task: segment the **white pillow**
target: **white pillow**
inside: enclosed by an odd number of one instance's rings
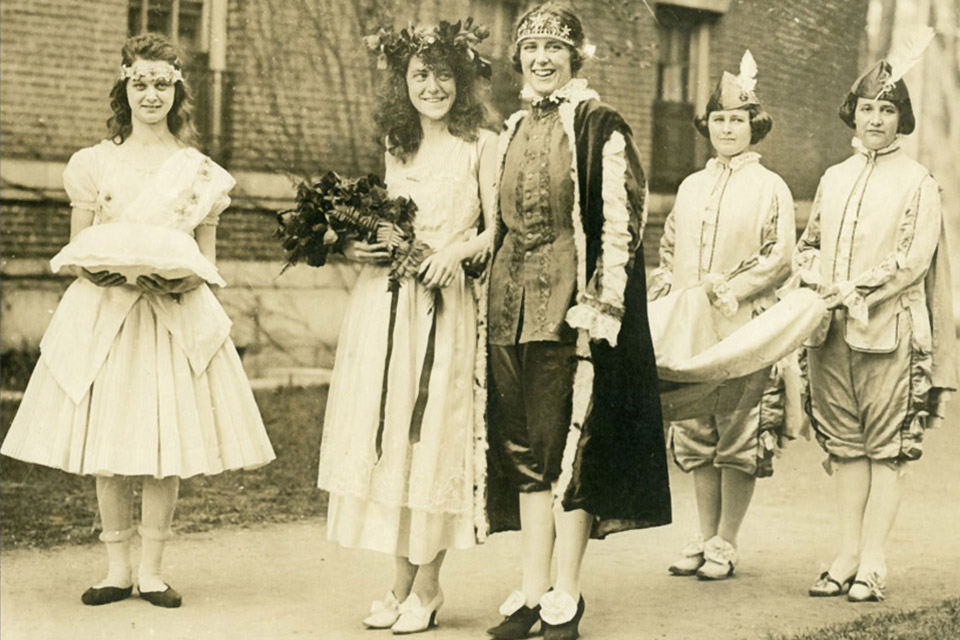
[[[195,274],[209,283],[223,286],[227,285],[213,264],[201,253],[195,240],[191,235],[175,229],[152,225],[128,223],[108,223],[89,227],[83,230],[51,260],[51,267],[55,274],[70,266],[82,267],[92,272],[107,271],[123,274],[129,284],[134,284],[138,276],[155,274],[168,279],[176,279]]]

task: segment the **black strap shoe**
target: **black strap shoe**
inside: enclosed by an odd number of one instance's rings
[[[540,619],[540,606],[530,607],[524,605],[503,619],[501,623],[488,629],[486,633],[499,640],[518,640],[530,637],[535,634],[531,633],[532,628]]]
[[[166,589],[162,591],[157,591],[139,592],[140,597],[155,606],[167,608],[175,608],[180,607],[182,600],[181,595],[168,585],[166,585]]]
[[[131,596],[133,587],[131,586],[123,588],[110,586],[102,587],[91,587],[82,594],[81,598],[83,605],[96,606],[112,603],[123,600]]]
[[[544,640],[576,640],[579,636],[579,632],[578,627],[585,610],[585,601],[581,595],[578,602],[576,611],[574,615],[569,621],[558,624],[553,624],[543,623],[544,629]]]

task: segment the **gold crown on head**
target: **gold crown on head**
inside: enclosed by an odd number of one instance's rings
[[[517,44],[526,38],[543,37],[553,38],[573,47],[577,46],[573,38],[573,31],[571,26],[564,24],[560,15],[541,9],[528,15],[519,26],[517,30]]]

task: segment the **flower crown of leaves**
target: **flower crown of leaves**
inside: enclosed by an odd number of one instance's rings
[[[385,69],[388,63],[400,66],[412,56],[431,57],[452,53],[462,56],[474,66],[477,75],[484,78],[491,78],[491,64],[479,54],[476,49],[480,42],[491,35],[486,27],[474,23],[471,16],[465,20],[452,23],[442,21],[434,28],[416,27],[412,24],[398,32],[390,28],[381,28],[376,35],[365,36],[364,40],[369,50],[378,56],[378,68]]]

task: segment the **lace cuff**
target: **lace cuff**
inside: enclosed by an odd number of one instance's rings
[[[623,314],[623,310],[603,303],[595,299],[581,296],[577,304],[568,310],[565,318],[567,323],[574,328],[586,330],[593,341],[606,340],[611,347],[616,347]]]
[[[717,307],[725,317],[729,318],[734,316],[737,312],[739,308],[739,301],[730,286],[728,281],[718,274],[711,274],[705,279],[713,285],[712,291],[714,299],[712,302],[713,306]]]
[[[649,300],[655,300],[660,298],[669,294],[672,288],[672,271],[662,267],[653,270],[650,275],[648,288],[647,292]]]
[[[860,325],[864,327],[868,326],[869,318],[869,309],[864,296],[859,293],[854,285],[849,282],[838,284],[844,307],[847,309],[847,315]]]

